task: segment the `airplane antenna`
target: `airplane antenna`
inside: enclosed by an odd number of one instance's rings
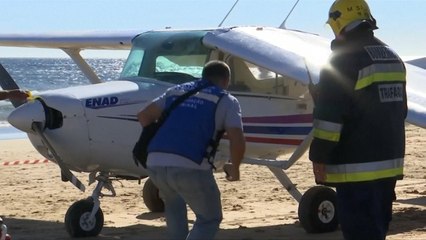
[[[239,1],[240,0],[236,0],[232,7],[231,8],[221,22],[218,27],[221,27],[224,22],[232,11],[236,5]]]
[[[297,0],[295,4],[294,4],[292,8],[282,23],[279,27],[279,28],[283,29],[287,29],[286,28],[285,26],[286,22],[292,13],[295,8],[299,2],[301,0]]]

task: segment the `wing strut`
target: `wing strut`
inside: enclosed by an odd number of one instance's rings
[[[90,81],[93,84],[100,83],[102,82],[95,72],[93,70],[91,66],[84,60],[80,54],[81,49],[72,49],[60,48],[67,54],[68,54],[77,65],[83,73]]]
[[[294,4],[292,8],[284,20],[279,27],[279,28],[284,29],[286,29],[286,25],[285,27],[286,22],[292,13],[295,8],[299,2],[301,0],[297,0],[295,4]]]
[[[305,138],[302,143],[298,146],[288,160],[280,160],[264,159],[244,158],[243,163],[255,165],[260,165],[267,166],[269,169],[283,186],[293,197],[298,203],[302,199],[302,195],[284,171],[288,169],[298,160],[299,160],[308,149],[313,138],[313,131],[311,131]]]
[[[41,137],[43,142],[47,147],[53,156],[54,159],[59,166],[61,170],[61,174],[63,179],[69,181],[76,187],[83,192],[85,191],[85,187],[83,183],[76,177],[73,174],[69,169],[64,163],[60,157],[56,152],[53,147],[47,139],[43,132],[42,124],[39,122],[33,122],[32,127],[35,132]]]
[[[223,26],[222,25],[229,15],[233,10],[235,6],[236,6],[239,1],[240,0],[236,0],[236,2],[234,4],[225,16],[221,22],[218,26],[219,27]]]

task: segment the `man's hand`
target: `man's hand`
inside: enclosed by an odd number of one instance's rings
[[[229,181],[236,181],[240,180],[240,174],[239,167],[236,166],[231,163],[226,163],[223,168],[225,173],[226,173],[226,179]]]
[[[237,127],[233,128],[227,128],[226,130],[228,138],[230,142],[230,156],[231,160],[230,162],[225,164],[223,168],[227,176],[226,175],[227,180],[232,181],[238,181],[240,178],[240,174],[239,167],[244,156],[245,150],[245,139],[243,134],[243,130],[240,128],[235,128]]]
[[[141,111],[137,114],[138,120],[143,127],[147,126],[151,123],[159,119],[162,113],[163,109],[162,109],[156,104],[151,102],[148,106],[147,106]]]
[[[318,184],[324,183],[326,180],[325,164],[321,163],[317,163],[313,162],[313,170],[315,177],[315,182]]]

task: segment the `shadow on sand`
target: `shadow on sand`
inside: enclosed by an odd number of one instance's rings
[[[297,221],[295,224],[286,224],[270,226],[249,227],[237,226],[233,229],[221,229],[218,234],[216,239],[249,240],[261,240],[272,239],[276,240],[285,239],[312,240],[341,240],[342,236],[339,230],[331,233],[319,234],[307,234]],[[43,239],[68,240],[73,239],[68,236],[63,222],[58,222],[12,218],[7,218],[5,221],[14,240]],[[160,227],[141,224],[137,224],[123,227],[116,227],[104,226],[100,235],[96,237],[84,238],[85,239],[102,239],[106,240],[119,239],[133,240],[150,239],[166,239],[166,230],[164,226]],[[401,234],[401,233],[425,229],[426,225],[426,210],[422,210],[414,207],[407,207],[400,210],[393,215],[393,220],[391,224],[389,235]],[[138,216],[137,219],[143,219],[147,220],[154,219],[164,216],[160,213],[145,213]]]
[[[278,226],[256,227],[253,228],[241,227],[234,229],[221,229],[215,239],[255,240],[266,239],[272,239],[276,240],[280,239],[323,240],[329,239],[334,240],[341,239],[341,234],[338,232],[323,234],[306,234],[300,226],[294,225],[276,225]],[[56,222],[35,220],[8,218],[7,223],[10,233],[14,240],[43,239],[70,240],[74,238],[69,237],[65,229],[63,222]],[[87,240],[96,239],[110,240],[117,239],[133,240],[156,239],[161,240],[166,239],[166,231],[165,227],[158,227],[140,224],[116,228],[105,226],[98,237],[82,238]]]

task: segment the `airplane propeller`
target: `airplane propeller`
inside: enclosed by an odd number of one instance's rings
[[[46,112],[48,112],[47,106],[40,98],[40,101],[36,100],[32,101],[24,101],[11,100],[12,104],[17,109],[8,117],[8,121],[15,127],[25,132],[35,132],[42,140],[45,145],[49,150],[61,170],[62,180],[71,182],[75,186],[83,192],[85,191],[85,185],[76,177],[73,174],[65,164],[61,158],[57,153],[44,134],[44,130],[46,126]],[[21,89],[3,66],[0,63],[0,86],[5,90]],[[32,106],[24,105],[27,102]]]

